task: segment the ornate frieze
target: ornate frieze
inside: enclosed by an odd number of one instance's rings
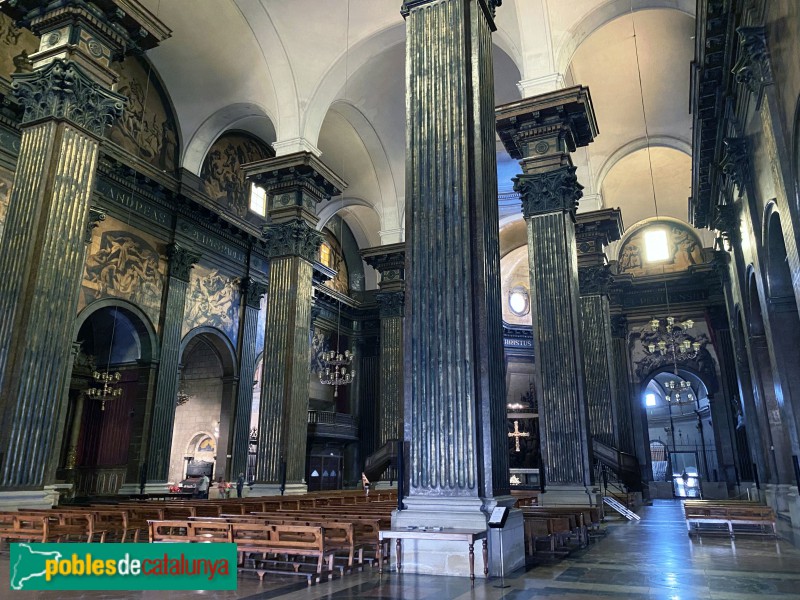
[[[190,281],[191,271],[194,266],[200,259],[200,255],[177,244],[170,244],[167,249],[167,253],[169,260],[169,276],[188,283]]]
[[[578,271],[579,287],[581,296],[598,295],[608,295],[612,277],[607,265],[596,265],[580,268]]]
[[[91,243],[94,229],[99,226],[100,222],[105,220],[107,214],[102,210],[90,206],[88,218],[85,230],[84,240],[87,244]]]
[[[742,138],[724,138],[723,143],[725,150],[720,166],[723,173],[737,186],[739,197],[743,195],[746,184],[749,180],[749,172],[748,149],[746,139]]]
[[[538,215],[556,212],[567,212],[574,213],[577,209],[579,200],[582,196],[583,187],[577,182],[576,167],[566,166],[549,172],[532,175],[520,175],[514,178],[514,190],[520,193],[524,218],[529,218]]]
[[[122,115],[126,101],[125,97],[105,89],[94,81],[76,64],[57,59],[37,72],[14,75],[12,87],[15,95],[24,109],[22,124],[29,124],[45,119],[65,119],[96,136],[101,137],[114,120]]]
[[[246,305],[259,311],[262,297],[267,293],[267,285],[251,278],[244,278],[241,282],[241,292],[245,298]]]
[[[732,70],[738,82],[743,84],[756,97],[756,111],[760,108],[765,87],[773,83],[772,72],[765,30],[763,26],[743,26],[736,30],[739,36],[739,58]]]
[[[379,308],[381,318],[403,317],[404,301],[404,294],[401,290],[400,292],[379,292],[376,296]]]
[[[306,221],[300,218],[296,218],[284,223],[264,226],[263,235],[267,253],[270,259],[285,256],[298,256],[312,263],[317,262],[319,258],[319,249],[324,239],[322,233],[310,227]]]

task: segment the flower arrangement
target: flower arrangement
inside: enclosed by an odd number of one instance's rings
[[[171,493],[179,493],[181,490],[180,486],[172,484],[174,485],[168,485],[168,491]]]

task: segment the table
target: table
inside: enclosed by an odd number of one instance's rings
[[[407,539],[441,541],[463,541],[468,543],[469,551],[470,576],[473,587],[475,578],[474,571],[474,543],[478,540],[483,540],[484,575],[488,577],[488,563],[487,530],[474,530],[442,528],[438,531],[427,529],[396,529],[379,531],[378,559],[379,573],[383,571],[382,551],[383,541],[387,539],[396,539],[396,564],[398,572],[401,570],[402,540]]]

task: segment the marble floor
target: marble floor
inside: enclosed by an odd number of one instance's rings
[[[376,572],[357,573],[332,582],[309,586],[294,579],[266,579],[261,585],[255,577],[240,577],[237,592],[8,592],[9,567],[7,554],[0,558],[0,598],[24,599],[29,598],[155,599],[214,598],[260,600],[274,599],[337,600],[364,599],[405,600],[496,599],[521,600],[556,597],[562,600],[618,599],[633,600],[686,600],[701,599],[736,600],[800,598],[800,549],[788,531],[780,540],[751,536],[739,536],[734,540],[721,536],[708,535],[692,540],[687,535],[679,501],[656,501],[653,506],[641,509],[642,520],[636,524],[614,519],[604,526],[606,534],[585,548],[564,559],[538,562],[505,578],[506,588],[498,588],[499,580],[478,580],[472,590],[468,579],[386,573],[382,577]]]

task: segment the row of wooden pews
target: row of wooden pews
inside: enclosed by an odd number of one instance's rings
[[[770,507],[753,502],[740,500],[685,500],[684,505],[684,512],[689,536],[696,534],[725,532],[733,539],[736,533],[753,533],[777,537],[776,518],[774,510]]]
[[[526,555],[531,556],[543,551],[539,547],[541,542],[546,543],[545,553],[556,555],[566,555],[574,548],[587,546],[592,535],[599,532],[603,514],[601,507],[556,505],[552,506],[523,506],[524,530]]]

